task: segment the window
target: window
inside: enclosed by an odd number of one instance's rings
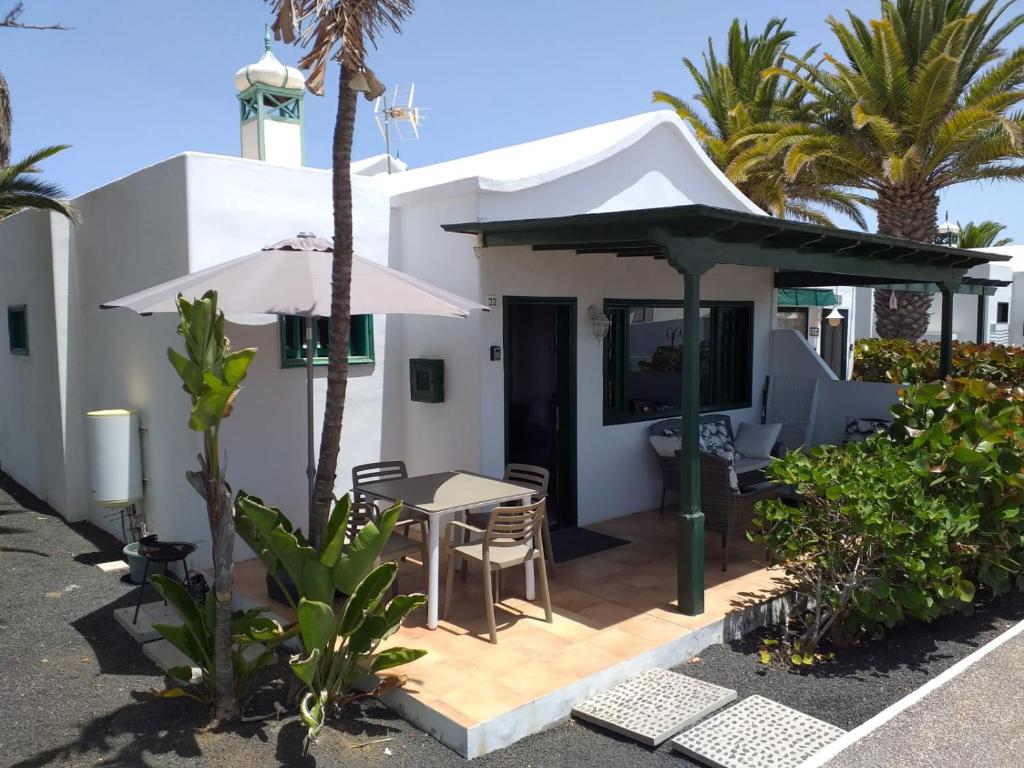
[[[1009,315],[1009,302],[997,302],[996,321],[998,323],[1008,323]]]
[[[279,316],[279,324],[281,339],[281,367],[300,367],[306,365],[305,352],[305,324],[309,319],[299,316]],[[373,319],[372,315],[352,315],[349,342],[349,365],[373,364],[374,360]],[[330,322],[328,318],[313,318],[313,365],[328,365],[329,345]]]
[[[25,305],[7,307],[7,317],[9,344],[9,349],[11,354],[28,356],[29,352],[28,336],[27,309]]]
[[[808,337],[809,319],[809,312],[807,307],[778,307],[777,314],[776,328],[781,329],[790,329],[795,330],[806,338]]]
[[[682,302],[630,300],[606,300],[605,312],[613,323],[605,340],[605,423],[610,424],[670,417],[680,414],[681,394],[683,311]],[[752,387],[753,304],[749,302],[703,302],[700,311],[700,407],[702,411],[724,410],[751,406]]]

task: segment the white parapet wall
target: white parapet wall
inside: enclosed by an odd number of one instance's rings
[[[874,419],[891,417],[890,408],[897,400],[897,386],[892,384],[840,380],[800,334],[790,329],[776,329],[771,332],[770,375],[809,377],[821,382],[813,438],[814,445],[842,443],[848,419]]]

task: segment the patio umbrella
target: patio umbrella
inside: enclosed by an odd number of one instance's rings
[[[269,324],[279,315],[294,315],[309,318],[330,317],[333,246],[331,241],[308,233],[300,233],[295,237],[267,246],[258,251],[163,283],[102,305],[103,309],[125,307],[145,316],[155,313],[177,313],[176,297],[180,294],[189,297],[199,296],[211,289],[218,293],[218,304],[230,321],[248,324]],[[388,267],[354,255],[351,289],[351,314],[413,314],[464,318],[474,309],[487,310],[483,305]],[[307,414],[307,475],[311,503],[315,468],[314,461],[312,323],[305,323]]]

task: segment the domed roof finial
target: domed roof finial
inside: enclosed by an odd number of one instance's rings
[[[285,65],[278,61],[271,50],[272,44],[272,35],[269,25],[266,25],[264,38],[265,52],[258,62],[238,70],[235,76],[235,85],[238,92],[243,92],[253,85],[260,84],[286,89],[302,90],[305,85],[305,78],[297,68]]]

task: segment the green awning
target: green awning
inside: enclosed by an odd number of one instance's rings
[[[833,290],[823,289],[778,289],[778,306],[834,306],[840,303],[839,298]]]

